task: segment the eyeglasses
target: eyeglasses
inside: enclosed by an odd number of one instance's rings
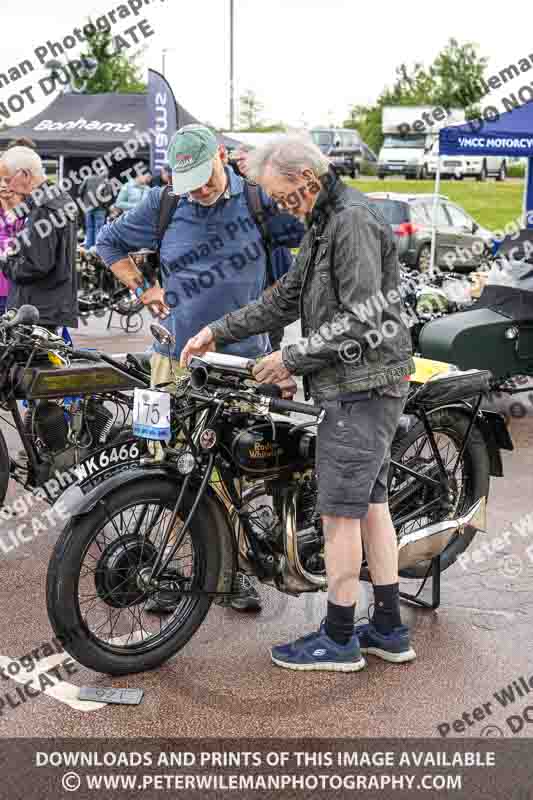
[[[4,177],[0,176],[0,185],[2,184],[9,185],[20,173],[27,179],[30,175],[28,170],[20,168],[21,169],[16,170],[14,174],[8,177]]]

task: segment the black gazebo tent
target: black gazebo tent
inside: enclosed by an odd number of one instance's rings
[[[41,113],[21,125],[0,132],[0,152],[13,139],[23,137],[31,139],[35,142],[40,155],[44,158],[87,159],[95,158],[120,146],[127,140],[135,138],[136,134],[147,133],[148,125],[147,94],[118,94],[112,93],[92,95],[66,93],[59,96]],[[199,121],[177,102],[178,127]],[[240,142],[217,133],[220,142],[231,148],[238,146]],[[147,144],[139,148],[136,157],[149,160],[149,148]]]

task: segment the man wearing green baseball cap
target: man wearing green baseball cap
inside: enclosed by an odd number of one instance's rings
[[[303,235],[303,227],[287,214],[279,213],[276,205],[259,187],[251,187],[225,163],[225,148],[210,129],[198,123],[181,127],[172,139],[167,154],[167,161],[172,173],[172,187],[150,189],[139,205],[102,229],[97,242],[97,252],[118,279],[137,294],[153,313],[164,318],[164,325],[175,338],[173,369],[179,368],[179,356],[187,341],[203,326],[223,315],[236,310],[260,298],[267,284],[270,252],[283,247],[297,247]],[[127,254],[144,248],[159,251],[162,284],[150,286]],[[246,575],[237,572],[233,588],[235,596],[230,603],[235,610],[260,610],[260,598]],[[268,335],[260,334],[221,348],[221,352],[255,358],[265,356],[271,349]],[[171,380],[171,364],[167,349],[155,343],[151,360],[152,382],[157,385]],[[252,202],[251,190],[259,201],[262,217],[261,223]],[[156,596],[151,610],[163,610],[162,605]],[[290,386],[283,387],[288,393],[296,390],[296,384],[291,379]]]
[[[215,135],[207,127],[196,124],[192,124],[182,127],[173,138],[168,153],[168,160],[172,170],[172,183],[174,193],[179,195],[188,194],[192,200],[206,206],[214,205],[224,192],[228,181],[227,176],[222,159],[218,158],[219,148]]]

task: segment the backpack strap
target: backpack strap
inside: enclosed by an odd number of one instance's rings
[[[266,266],[267,286],[270,286],[276,282],[273,274],[272,261],[272,256],[273,246],[272,237],[266,221],[268,213],[264,206],[260,189],[257,184],[253,184],[244,179],[244,191],[245,197],[249,211],[260,233],[266,256]]]
[[[179,200],[179,195],[174,194],[171,187],[167,185],[161,193],[157,231],[157,256],[160,267],[162,269],[160,258],[160,251],[163,238],[166,231],[172,219]]]
[[[157,231],[158,251],[160,250],[162,241],[165,233],[171,221],[179,200],[179,196],[173,193],[170,186],[167,185],[162,191],[160,201],[158,225]]]

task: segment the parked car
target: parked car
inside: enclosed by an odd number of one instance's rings
[[[393,229],[397,242],[400,261],[407,266],[426,272],[430,266],[433,206],[433,194],[411,194],[372,192],[366,194],[371,203],[377,207]],[[466,211],[443,195],[438,195],[436,213],[436,249],[435,264],[442,269],[468,271],[479,267],[486,257],[491,247],[493,235],[490,231],[480,226]]]
[[[479,181],[484,181],[488,177],[495,177],[497,181],[504,181],[507,176],[507,160],[500,156],[488,156],[484,157],[478,156],[450,155],[452,156],[443,155],[441,159],[441,178],[454,177],[460,180],[466,177],[474,177]],[[434,177],[437,170],[437,163],[439,152],[439,144],[438,139],[426,155],[423,168],[424,177]]]
[[[330,160],[338,174],[347,175],[353,178],[358,177],[363,156],[362,149],[362,141],[357,130],[328,128],[314,128],[310,132],[312,138],[315,143]]]

